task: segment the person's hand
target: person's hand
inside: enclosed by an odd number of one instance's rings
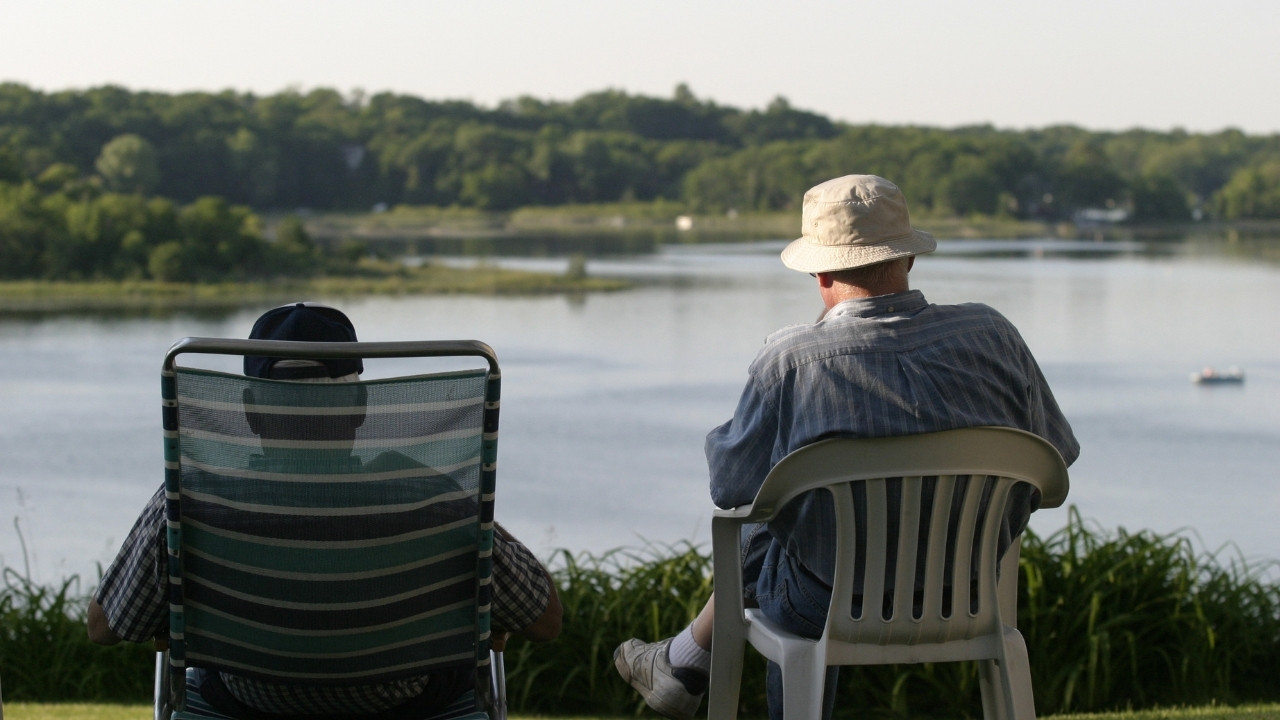
[[[495,652],[503,652],[511,634],[503,632],[505,633],[495,633],[491,634],[491,649]]]

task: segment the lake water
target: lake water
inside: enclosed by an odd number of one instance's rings
[[[986,301],[1012,318],[1030,344],[1083,446],[1067,501],[1098,527],[1188,533],[1201,549],[1216,550],[1229,543],[1250,560],[1280,559],[1280,477],[1280,265],[1225,240],[1165,243],[951,240],[917,263],[911,282],[933,302]],[[784,269],[776,259],[782,241],[727,245],[663,246],[656,254],[589,261],[588,272],[634,278],[635,290],[589,296],[373,298],[341,303],[365,340],[476,338],[496,347],[504,372],[498,503],[499,520],[544,556],[561,547],[576,552],[688,542],[710,548],[703,436],[732,413],[750,361],[769,331],[815,318],[820,305],[810,277]],[[98,563],[106,564],[162,476],[158,370],[167,346],[185,335],[244,337],[261,308],[212,315],[177,312],[158,317],[0,316],[0,562],[49,583],[74,573],[93,581]],[[1244,367],[1248,380],[1241,386],[1196,386],[1188,374],[1206,365]],[[1036,513],[1031,526],[1045,534],[1066,524],[1067,510]],[[559,271],[564,259],[490,261]]]

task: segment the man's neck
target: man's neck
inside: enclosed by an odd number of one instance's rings
[[[862,286],[840,283],[834,283],[824,294],[828,309],[846,300],[863,299],[909,291],[908,283],[887,283],[875,286]]]

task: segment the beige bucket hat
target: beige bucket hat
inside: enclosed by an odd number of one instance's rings
[[[781,260],[788,268],[809,273],[828,272],[865,266],[903,257],[932,252],[936,249],[936,240],[928,233],[912,228],[905,199],[900,189],[888,180],[874,175],[849,175],[821,183],[804,193],[802,210],[802,236],[789,244],[781,253]]]

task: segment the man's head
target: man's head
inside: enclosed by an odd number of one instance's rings
[[[802,209],[802,236],[791,243],[781,253],[782,262],[789,268],[812,274],[854,269],[929,252],[936,250],[936,242],[930,234],[912,228],[905,198],[898,187],[884,178],[872,175],[848,175],[819,184],[805,192]]]
[[[253,339],[318,342],[357,342],[354,325],[340,310],[321,304],[300,302],[275,308],[266,312],[255,322],[249,337]],[[360,358],[311,360],[295,360],[258,356],[244,356],[244,373],[250,377],[296,380],[329,378],[354,380],[364,370]]]
[[[260,397],[250,388],[245,388],[243,400],[250,429],[265,440],[296,440],[300,434],[309,439],[351,440],[365,419],[366,389],[358,383],[363,364],[361,359],[287,359],[247,355],[244,359],[244,375],[260,378],[315,383],[357,383],[345,387],[351,400],[346,404],[354,410],[341,414],[320,414],[308,418],[305,424],[296,423],[296,416],[262,413],[249,410],[261,403],[276,405],[270,397]],[[316,342],[357,342],[354,326],[344,313],[326,305],[299,302],[269,310],[256,321],[250,333],[250,339]]]

